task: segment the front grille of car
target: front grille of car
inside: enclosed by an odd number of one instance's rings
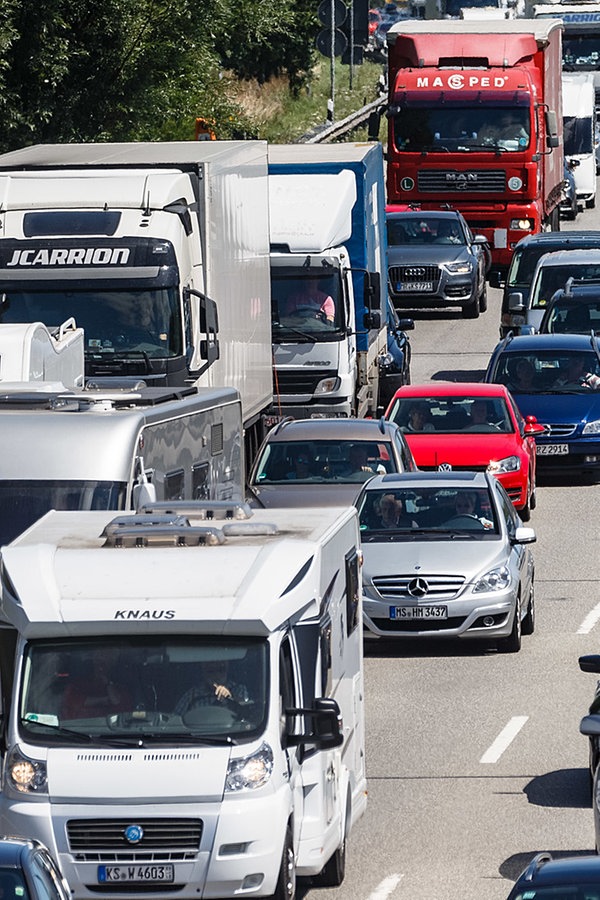
[[[399,600],[409,600],[414,601],[414,597],[408,591],[409,584],[415,581],[417,575],[413,573],[408,575],[384,576],[374,577],[372,581],[374,586],[383,599],[395,603]],[[428,575],[419,573],[419,581],[426,581],[428,586],[428,592],[422,597],[428,601],[435,600],[442,598],[451,599],[459,593],[465,581],[464,576],[448,575]]]
[[[390,283],[395,287],[399,283],[407,282],[414,283],[432,282],[435,290],[437,290],[440,278],[440,268],[436,265],[415,265],[411,266],[390,266],[388,270],[388,275]]]
[[[506,189],[506,172],[502,170],[477,170],[466,172],[451,170],[421,170],[418,174],[418,189],[425,192],[448,193],[452,192],[461,193],[504,193]]]
[[[325,378],[329,378],[335,375],[334,371],[329,370],[300,369],[293,372],[289,372],[277,370],[276,381],[274,377],[273,388],[274,394],[289,395],[307,394],[312,395],[315,391],[319,382]]]
[[[576,424],[559,423],[555,423],[550,425],[546,425],[546,434],[553,437],[566,437],[574,434],[576,430]]]
[[[372,618],[373,623],[380,631],[397,632],[436,632],[460,628],[465,621],[465,617],[453,617],[446,619],[424,620],[420,619],[416,620],[395,620],[384,618]]]
[[[124,862],[179,861],[194,858],[199,849],[202,832],[202,819],[155,818],[145,818],[131,817],[123,819],[98,819],[68,820],[67,825],[67,834],[70,850],[78,861],[95,862]],[[125,830],[132,825],[139,826],[143,833],[141,838],[134,846],[125,839]]]

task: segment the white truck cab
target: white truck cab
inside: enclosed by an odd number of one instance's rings
[[[296,874],[316,876],[322,884],[338,885],[343,879],[347,835],[366,806],[364,743],[360,547],[355,508],[256,510],[225,503],[163,504],[136,514],[51,512],[3,550],[0,645],[4,756],[0,814],[4,833],[22,833],[42,840],[57,858],[76,898],[162,898],[294,897]]]

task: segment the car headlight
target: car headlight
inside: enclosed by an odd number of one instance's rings
[[[255,753],[247,757],[230,759],[228,767],[225,784],[225,792],[236,792],[244,790],[252,790],[264,786],[268,781],[272,773],[274,760],[272,749],[267,743],[263,743]]]
[[[600,433],[600,420],[595,420],[587,423],[582,430],[582,434],[596,434]]]
[[[315,395],[330,393],[338,389],[341,382],[338,376],[334,376],[328,378],[322,379],[317,385],[314,391]]]
[[[6,765],[6,775],[12,787],[20,793],[34,793],[38,794],[47,793],[47,770],[45,761],[31,759],[22,754],[18,749],[14,748],[9,755]]]
[[[445,263],[442,266],[451,274],[471,274],[473,271],[473,263],[470,261],[465,261],[461,262]]]
[[[533,220],[526,218],[521,218],[517,219],[511,219],[510,224],[510,230],[520,230],[524,231],[533,230],[535,226]]]
[[[511,456],[498,460],[491,460],[487,468],[488,472],[495,475],[505,473],[519,471],[521,466],[521,459],[517,456]]]
[[[473,588],[473,593],[505,590],[510,584],[511,578],[509,569],[505,566],[501,566],[493,569],[484,574],[476,583]]]

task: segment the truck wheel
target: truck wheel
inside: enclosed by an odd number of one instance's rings
[[[292,828],[288,825],[286,832],[283,851],[282,860],[275,892],[272,896],[272,900],[295,900],[296,896],[296,869],[293,842]]]
[[[462,307],[462,317],[468,319],[474,319],[478,318],[480,310],[479,305],[479,298],[477,297],[468,305]]]

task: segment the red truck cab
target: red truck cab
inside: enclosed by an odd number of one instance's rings
[[[558,227],[563,175],[561,79],[561,20],[520,19],[501,21],[401,21],[388,31],[389,85],[388,107],[387,200],[389,204],[420,203],[423,209],[447,206],[459,209],[475,233],[484,234],[490,242],[493,271],[505,272],[517,243],[523,236]]]

